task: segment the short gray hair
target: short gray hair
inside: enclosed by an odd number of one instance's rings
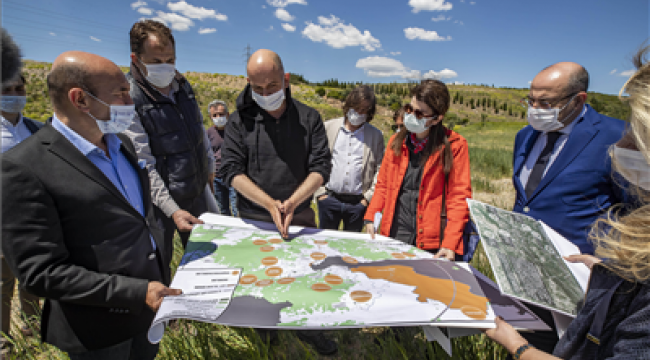
[[[226,112],[229,113],[228,108],[228,107],[225,101],[219,100],[214,100],[208,104],[208,110],[214,107],[223,106]]]

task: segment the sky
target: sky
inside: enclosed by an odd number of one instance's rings
[[[302,75],[312,83],[337,77],[338,81],[399,82],[433,78],[449,83],[482,84],[508,87],[527,88],[535,75],[546,66],[561,61],[574,61],[584,66],[591,75],[590,90],[615,95],[634,70],[631,59],[644,41],[650,37],[649,0],[554,0],[534,1],[494,0],[174,0],[85,0],[2,0],[2,23],[22,49],[24,59],[51,62],[61,53],[68,50],[80,50],[99,54],[120,65],[129,65],[129,31],[134,22],[147,17],[161,21],[172,29],[176,42],[177,70],[244,75],[247,50],[270,49],[281,55],[286,71]]]

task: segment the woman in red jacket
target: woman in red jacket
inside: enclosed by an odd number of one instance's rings
[[[460,255],[464,253],[462,238],[463,229],[469,217],[469,213],[466,198],[471,198],[471,185],[468,146],[466,140],[458,134],[444,127],[441,122],[450,105],[450,95],[444,83],[436,80],[425,80],[411,91],[411,103],[405,106],[404,124],[407,131],[399,131],[391,137],[378,176],[375,192],[365,215],[367,232],[374,238],[373,218],[377,212],[384,212],[381,224],[381,234],[435,253],[437,257],[441,257],[454,260],[456,254]],[[441,215],[443,200],[446,204],[446,221]],[[445,174],[449,175],[445,187]],[[442,237],[440,233],[441,227],[444,228]]]

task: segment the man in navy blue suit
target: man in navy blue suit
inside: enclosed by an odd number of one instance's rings
[[[593,248],[588,239],[589,227],[611,206],[623,201],[622,189],[612,177],[611,164],[607,153],[609,147],[620,139],[624,131],[624,122],[598,113],[586,104],[589,75],[582,65],[569,62],[561,62],[545,68],[532,81],[529,94],[523,101],[528,107],[528,120],[530,125],[519,131],[515,139],[513,171],[513,183],[516,190],[516,199],[513,211],[525,214],[545,223],[579,247],[582,253],[593,254]],[[533,345],[551,354],[558,339],[554,331],[534,333]],[[548,311],[534,311],[553,328],[554,323]]]

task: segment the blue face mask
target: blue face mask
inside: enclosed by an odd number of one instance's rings
[[[124,132],[132,123],[135,116],[135,104],[127,105],[109,105],[88,92],[86,92],[89,96],[106,106],[110,108],[110,120],[100,120],[93,116],[92,114],[88,113],[89,116],[95,120],[101,132],[104,134],[114,133],[115,134]]]

